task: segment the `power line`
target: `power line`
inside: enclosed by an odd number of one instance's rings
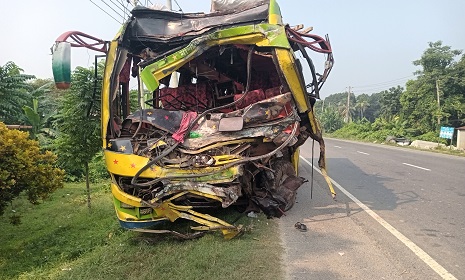
[[[405,84],[405,82],[401,83],[402,82],[396,82],[394,83],[393,83],[381,85],[369,87],[364,87],[358,88],[360,87],[353,87],[356,89],[360,91],[374,91],[380,89],[384,89],[398,86],[402,84]]]
[[[124,13],[125,17],[129,17],[129,16],[124,5],[124,4],[119,3],[115,3],[114,0],[110,0],[111,3],[115,5],[118,9]]]
[[[98,5],[94,2],[91,0],[89,0],[89,1],[99,8],[101,10],[106,13],[106,14],[112,18],[117,22],[121,24],[121,22],[114,17]]]
[[[360,88],[367,88],[381,86],[387,84],[393,84],[393,82],[399,81],[403,80],[408,79],[415,76],[416,75],[410,75],[408,76],[391,80],[377,83],[371,84],[361,85],[357,85],[353,87]]]
[[[395,84],[394,84],[382,86],[375,87],[371,88],[359,89],[355,87],[353,88],[357,91],[361,93],[372,92],[377,92],[389,89],[390,88],[397,86],[399,86],[399,84],[397,83]]]
[[[103,0],[101,0],[105,5],[109,7],[112,11],[121,17],[123,22],[120,23],[123,23],[125,18],[125,17],[120,14],[113,8],[107,3]]]
[[[124,1],[125,0],[121,0],[119,1],[126,11],[128,11],[127,13],[129,16],[129,11],[128,7],[130,3],[128,0],[125,6]]]
[[[126,0],[127,4],[126,5],[126,9],[127,9],[128,4],[132,4],[130,5],[134,7],[134,5],[130,0]],[[120,0],[121,3],[124,7],[124,0]]]

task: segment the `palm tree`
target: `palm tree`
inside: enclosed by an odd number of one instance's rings
[[[28,92],[31,88],[27,81],[35,77],[32,75],[22,74],[23,70],[14,63],[10,61],[3,66],[0,66],[0,121],[7,123],[15,123],[19,122],[23,115],[22,107],[28,102]]]
[[[361,99],[363,100],[357,100],[357,101],[354,107],[359,111],[360,115],[360,119],[361,121],[364,117],[364,113],[366,109],[370,106],[369,102],[367,100]]]

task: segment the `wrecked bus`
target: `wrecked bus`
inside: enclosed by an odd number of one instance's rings
[[[69,83],[69,48],[83,43],[79,36],[96,41],[85,46],[106,53],[101,105],[102,146],[107,168],[111,176],[111,191],[117,216],[122,227],[143,232],[170,233],[183,238],[190,238],[211,231],[221,231],[226,239],[232,238],[241,233],[241,227],[215,217],[215,209],[239,205],[246,211],[262,211],[269,217],[279,217],[294,205],[297,189],[307,180],[298,176],[299,148],[309,137],[320,143],[319,166],[334,196],[334,191],[326,174],[323,139],[320,127],[313,110],[313,105],[333,65],[333,57],[329,40],[310,33],[312,28],[303,29],[302,25],[292,27],[282,22],[280,8],[275,0],[264,1],[240,0],[212,0],[212,11],[208,13],[181,13],[138,6],[133,9],[130,17],[113,40],[107,42],[79,32],[64,33],[54,45],[53,64],[55,80],[58,86],[66,88]],[[171,230],[166,221],[174,222],[180,219],[190,220],[196,224],[188,234]],[[131,111],[129,83],[137,84],[139,109]],[[325,63],[318,73],[309,54],[313,52],[324,54]]]

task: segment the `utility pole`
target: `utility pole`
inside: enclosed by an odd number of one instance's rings
[[[172,11],[172,1],[171,0],[167,0],[166,3],[166,5],[169,11]]]
[[[440,96],[439,81],[440,80],[436,79],[436,88],[437,98],[438,110],[438,114],[437,119],[438,117],[437,123],[438,121],[438,126],[440,125],[441,115],[440,116],[441,111],[440,104]]]
[[[349,116],[350,118],[350,98],[351,90],[351,86],[349,86],[348,89],[347,97],[346,112],[346,118],[348,124],[350,120]]]

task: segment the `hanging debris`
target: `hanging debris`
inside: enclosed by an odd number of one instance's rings
[[[102,98],[102,134],[106,165],[112,177],[111,189],[118,218],[123,227],[140,231],[156,233],[170,233],[183,238],[200,236],[169,231],[163,222],[186,218],[200,225],[191,228],[196,231],[221,231],[227,239],[241,234],[241,226],[235,226],[203,212],[207,209],[224,208],[241,204],[247,213],[262,211],[269,217],[280,217],[294,205],[297,189],[308,180],[297,175],[299,148],[310,136],[321,144],[319,166],[326,178],[323,137],[313,111],[313,105],[333,65],[333,57],[329,40],[310,33],[311,29],[300,26],[292,28],[282,23],[280,10],[275,0],[264,1],[236,0],[226,1],[212,0],[212,13],[185,14],[141,7],[134,8],[131,17],[108,47]],[[322,74],[317,73],[307,50],[322,53],[327,57]],[[131,97],[128,88],[132,76],[138,83],[138,110],[130,109]],[[334,194],[331,183],[327,178],[330,190]],[[302,231],[303,224],[297,228]]]

